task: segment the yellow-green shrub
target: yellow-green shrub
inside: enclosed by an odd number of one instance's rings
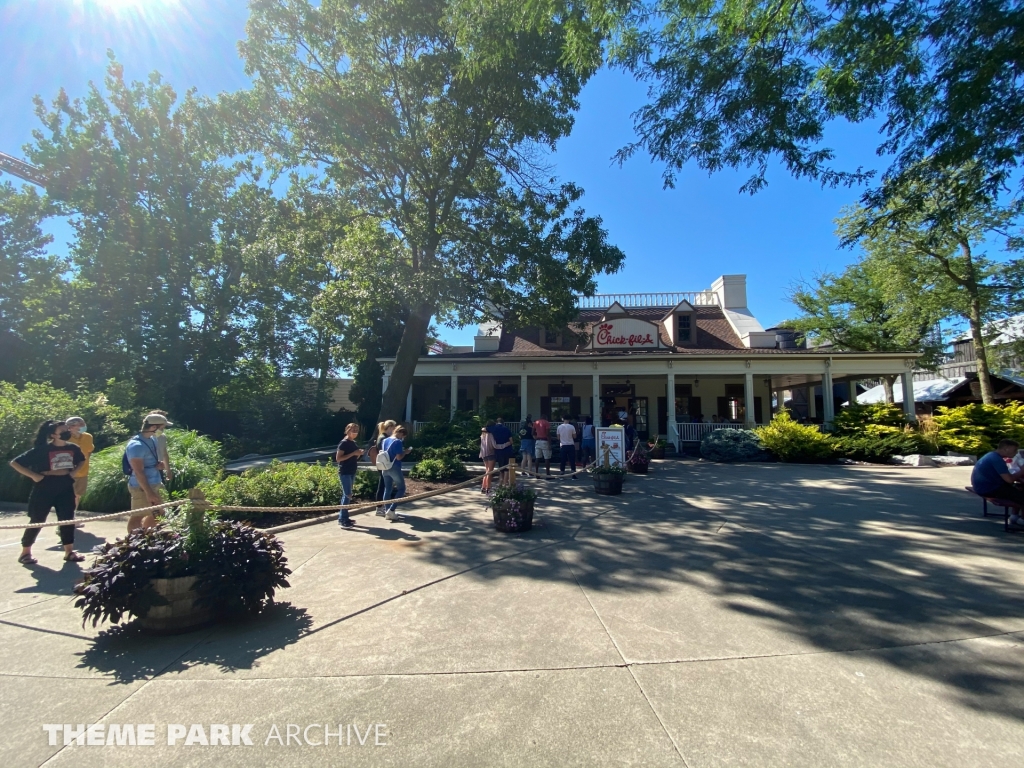
[[[783,461],[790,462],[813,462],[825,460],[833,456],[832,441],[828,436],[822,433],[814,425],[803,425],[793,420],[788,411],[784,410],[773,418],[770,424],[756,428],[754,431],[765,449],[769,451]]]

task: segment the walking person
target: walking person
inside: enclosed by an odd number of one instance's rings
[[[345,528],[352,528],[354,524],[349,515],[347,507],[353,502],[353,487],[359,460],[364,452],[358,445],[356,441],[361,429],[359,424],[351,423],[346,426],[344,438],[340,441],[336,451],[335,459],[338,467],[341,490],[341,500],[338,523]]]
[[[44,523],[52,507],[59,521],[73,521],[75,513],[75,498],[73,473],[86,461],[80,448],[68,441],[72,434],[63,421],[49,420],[40,425],[32,448],[12,460],[9,465],[17,472],[29,478],[34,484],[28,500],[28,514],[30,523]],[[59,526],[59,534],[65,551],[64,562],[81,562],[86,558],[74,550],[75,526],[71,525]],[[32,556],[31,549],[39,534],[40,528],[26,528],[21,539],[22,550],[17,562],[26,565],[33,565],[38,561]]]
[[[536,442],[534,437],[533,428],[533,420],[531,414],[527,414],[525,422],[519,431],[520,441],[520,450],[522,467],[524,471],[530,472],[534,470],[535,464],[534,455]]]
[[[370,460],[376,468],[376,457],[381,450],[385,440],[391,437],[393,431],[398,424],[393,420],[387,420],[377,425],[377,435],[375,445],[371,450]],[[381,471],[375,496],[375,501],[380,502],[384,499],[385,484],[383,474]],[[375,512],[376,516],[384,516],[385,512],[384,505],[378,504]]]
[[[595,430],[592,416],[587,416],[582,428],[581,445],[581,463],[585,467],[596,460],[596,449]]]
[[[168,468],[160,458],[156,437],[164,432],[165,428],[172,425],[163,414],[151,413],[146,416],[139,433],[129,440],[125,453],[125,458],[131,471],[128,483],[131,500],[131,509],[136,510],[164,503],[167,499],[167,492],[163,482],[163,471]],[[153,527],[156,523],[156,513],[151,511],[144,513],[133,514],[128,518],[127,529],[129,533],[139,528]]]
[[[404,441],[407,432],[403,426],[395,426],[391,436],[382,442],[382,451],[387,453],[391,461],[391,467],[382,471],[385,487],[383,500],[393,502],[389,505],[385,503],[385,519],[391,522],[404,520],[404,518],[396,513],[396,507],[394,500],[401,498],[405,495],[405,482],[402,470],[402,460],[408,452],[405,448]]]
[[[534,423],[535,455],[537,462],[537,474],[539,474],[540,461],[543,459],[545,463],[547,476],[550,477],[551,453],[550,438],[549,440],[550,422],[545,418],[547,414],[542,414]]]
[[[82,417],[72,416],[64,421],[71,434],[69,442],[79,447],[83,454],[85,461],[72,475],[74,486],[76,510],[87,489],[90,457],[94,450],[94,441],[92,435],[87,432],[87,426],[85,421]]]
[[[571,464],[571,470],[574,475],[576,471],[576,457],[575,448],[576,430],[570,421],[570,418],[567,414],[562,416],[562,422],[557,429],[557,433],[560,446],[560,464],[561,474],[564,476],[567,462]]]
[[[485,471],[481,484],[481,493],[487,493],[490,489],[492,476],[491,472],[495,468],[497,459],[494,437],[488,427],[492,426],[494,422],[488,421],[484,428],[481,429],[480,442],[480,450],[479,457],[483,463]]]

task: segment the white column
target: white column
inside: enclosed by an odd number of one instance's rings
[[[776,409],[776,413],[781,412],[785,407],[785,390],[781,388],[777,390],[776,398],[777,402]]]
[[[807,386],[808,408],[808,421],[812,421],[817,417],[815,393],[815,385],[811,384]]]
[[[901,374],[903,393],[903,407],[905,415],[910,422],[917,422],[914,394],[913,379],[913,369],[908,369]]]
[[[833,382],[830,367],[826,366],[823,375],[822,382],[823,404],[823,420],[824,424],[828,425],[832,423],[834,419],[834,405]]]
[[[450,418],[454,418],[455,413],[457,409],[458,385],[458,374],[451,374],[451,381],[450,406]]]
[[[745,425],[749,427],[755,425],[753,373],[746,372],[744,378],[744,387]]]
[[[408,424],[412,422],[412,412],[413,390],[413,386],[411,382],[406,396],[405,420]]]
[[[601,414],[599,374],[595,373],[592,376],[592,415],[595,428],[601,426]]]
[[[525,422],[528,411],[528,375],[524,373],[520,375],[520,398],[521,402],[520,413],[520,421]]]
[[[678,448],[678,439],[675,408],[675,373],[670,371],[667,375],[667,431],[666,440]]]

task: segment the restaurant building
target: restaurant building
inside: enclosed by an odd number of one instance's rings
[[[448,410],[502,412],[522,418],[544,414],[556,422],[565,413],[577,422],[589,415],[599,424],[614,420],[621,409],[627,411],[641,437],[663,436],[678,447],[699,441],[707,432],[730,424],[753,425],[767,423],[780,404],[797,389],[820,388],[821,414],[817,413],[815,396],[808,396],[810,421],[829,423],[855,381],[896,374],[909,383],[918,355],[914,353],[860,353],[796,348],[791,332],[764,329],[747,307],[746,275],[721,275],[708,290],[638,294],[604,294],[578,298],[576,320],[566,328],[506,327],[497,322],[479,327],[473,347],[449,347],[419,359],[406,403],[405,420],[414,426],[440,407]],[[394,358],[381,358],[386,388]],[[913,398],[903,406],[913,418]],[[836,383],[849,383],[837,394]]]

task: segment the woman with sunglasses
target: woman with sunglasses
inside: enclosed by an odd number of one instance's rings
[[[79,447],[67,441],[72,436],[64,421],[49,420],[40,425],[33,447],[10,462],[10,466],[17,472],[31,479],[34,484],[28,502],[28,515],[31,523],[41,523],[45,521],[51,508],[55,508],[58,521],[73,520],[76,506],[73,474],[85,461],[84,455]],[[60,538],[65,550],[64,562],[81,562],[86,558],[73,550],[75,525],[59,526]],[[38,561],[32,556],[31,548],[39,534],[40,528],[26,528],[22,538],[22,551],[17,562],[26,565],[33,565]]]

